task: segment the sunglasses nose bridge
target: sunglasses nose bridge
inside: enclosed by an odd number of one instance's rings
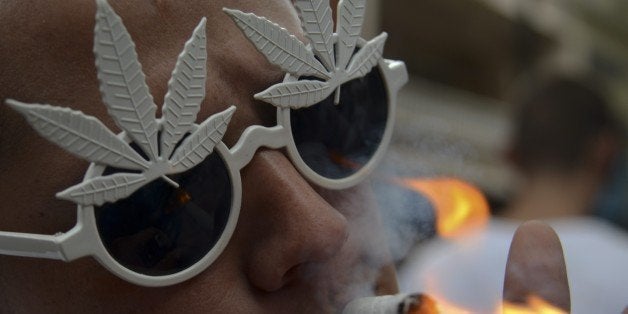
[[[243,168],[250,163],[257,150],[261,147],[265,147],[274,149],[278,149],[286,146],[290,135],[287,129],[280,125],[272,127],[266,127],[258,125],[254,125],[248,127],[243,133],[237,143],[229,151],[231,155],[233,163],[237,168],[239,170]]]

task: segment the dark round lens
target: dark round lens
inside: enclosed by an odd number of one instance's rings
[[[293,137],[300,156],[309,167],[321,176],[332,179],[338,179],[347,177],[358,171],[368,162],[378,149],[384,133],[388,116],[388,97],[382,77],[378,68],[374,68],[371,72],[364,77],[347,82],[341,86],[340,102],[336,106],[333,94],[323,101],[310,107],[291,111],[291,125]]]
[[[199,261],[212,249],[222,234],[227,222],[231,208],[232,196],[232,185],[225,163],[217,153],[213,153],[193,169],[177,175],[169,176],[181,186],[176,188],[161,179],[157,179],[137,191],[129,197],[120,201],[95,208],[96,221],[99,233],[106,249],[113,258],[125,267],[136,272],[151,276],[162,276],[176,273],[186,269]],[[118,172],[120,170],[107,169],[106,173]]]

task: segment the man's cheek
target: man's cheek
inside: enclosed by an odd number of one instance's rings
[[[389,251],[383,229],[382,221],[377,201],[373,192],[368,183],[364,183],[353,188],[337,191],[318,189],[322,196],[348,220],[349,238],[346,245],[346,250],[352,251],[352,254],[360,255],[364,262],[371,267],[378,268],[390,262],[391,260]]]

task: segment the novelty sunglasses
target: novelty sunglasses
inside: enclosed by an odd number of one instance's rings
[[[130,282],[145,286],[166,286],[187,280],[207,268],[225,248],[235,228],[240,209],[242,192],[240,170],[249,163],[258,148],[285,149],[295,166],[306,179],[325,188],[341,189],[353,186],[362,181],[381,159],[391,138],[397,92],[408,79],[404,62],[382,59],[386,33],[367,41],[359,37],[364,16],[364,0],[339,1],[337,32],[332,31],[331,11],[328,0],[296,1],[305,33],[312,44],[304,44],[282,27],[254,14],[225,9],[244,34],[270,62],[280,67],[287,73],[283,81],[254,96],[277,107],[277,125],[273,127],[249,126],[231,149],[221,141],[236,107],[213,115],[198,125],[195,120],[205,95],[206,65],[205,19],[201,20],[179,56],[170,80],[160,119],[155,118],[156,109],[135,51],[134,44],[120,18],[104,0],[97,0],[94,50],[101,95],[110,115],[123,131],[116,135],[94,117],[66,108],[7,100],[6,104],[21,113],[39,134],[73,154],[91,162],[82,182],[59,193],[56,197],[77,203],[77,223],[70,231],[53,235],[0,232],[0,254],[71,261],[84,256],[92,256],[113,273]]]

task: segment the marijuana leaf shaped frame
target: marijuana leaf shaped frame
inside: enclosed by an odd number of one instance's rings
[[[328,0],[297,0],[295,4],[300,13],[303,29],[311,44],[307,46],[279,25],[252,13],[246,13],[236,10],[224,9],[247,37],[269,61],[296,77],[313,77],[319,79],[287,80],[255,95],[256,98],[280,107],[296,109],[313,105],[327,98],[332,92],[336,91],[335,104],[340,103],[340,85],[365,75],[378,64],[382,56],[387,34],[383,33],[367,42],[360,38],[365,10],[365,0],[343,0],[338,3],[338,33],[333,32],[332,12]],[[353,54],[357,46],[360,50]]]
[[[97,8],[94,36],[94,51],[101,95],[110,115],[122,132],[116,135],[95,118],[71,109],[38,104],[27,104],[8,99],[6,104],[21,113],[39,134],[73,154],[92,162],[82,182],[57,194],[58,198],[72,201],[78,205],[77,223],[69,232],[52,235],[0,232],[0,254],[57,259],[68,261],[87,255],[93,255],[109,270],[128,281],[145,286],[162,286],[178,283],[194,276],[209,266],[224,249],[234,230],[240,208],[241,182],[239,171],[250,158],[246,157],[259,146],[245,146],[246,137],[241,139],[237,150],[231,151],[221,142],[228,124],[235,110],[233,106],[222,112],[213,115],[199,124],[194,123],[205,95],[206,67],[206,19],[202,19],[185,45],[173,71],[164,100],[162,119],[155,118],[156,109],[135,51],[135,46],[122,21],[105,0],[96,0]],[[123,199],[153,180],[161,178],[177,188],[179,185],[166,176],[191,170],[213,152],[217,152],[227,166],[233,190],[233,195],[228,220],[223,232],[214,247],[197,263],[179,273],[163,276],[148,276],[129,270],[111,257],[99,238],[93,206]],[[109,175],[103,175],[106,167],[128,170]],[[137,150],[130,146],[131,141],[138,146]]]
[[[333,32],[334,25],[329,0],[296,0],[295,5],[298,10],[304,32],[310,43],[306,44],[277,24],[263,17],[233,9],[222,9],[228,14],[249,40],[266,58],[269,62],[279,67],[287,73],[282,83],[278,83],[255,95],[256,99],[269,103],[277,107],[278,134],[286,138],[288,152],[293,162],[305,177],[311,181],[326,188],[339,189],[350,187],[362,181],[375,167],[383,157],[392,136],[394,122],[397,93],[409,78],[404,62],[383,59],[383,51],[387,35],[383,33],[368,41],[360,37],[366,6],[366,0],[340,0],[337,9],[337,33]],[[292,137],[290,111],[314,105],[324,100],[335,91],[335,103],[340,106],[340,89],[343,83],[363,77],[375,67],[382,73],[388,96],[388,112],[386,126],[381,142],[377,150],[366,165],[349,177],[338,179],[330,179],[319,174],[308,166],[301,156]]]
[[[108,176],[94,176],[79,184],[57,194],[58,198],[68,200],[84,206],[99,205],[125,198],[143,186],[160,177],[177,187],[177,183],[166,176],[189,170],[205,159],[222,139],[235,108],[230,108],[209,118],[199,125],[193,124],[205,94],[206,62],[205,31],[205,18],[201,21],[179,57],[168,86],[168,91],[164,100],[162,119],[156,119],[155,114],[157,108],[149,91],[131,39],[120,19],[106,2],[100,0],[95,30],[94,49],[102,99],[115,123],[124,131],[118,137],[94,117],[66,108],[35,104],[26,104],[13,100],[6,100],[7,104],[22,114],[39,134],[73,154],[92,162],[122,169],[140,171],[140,173],[119,172]],[[147,160],[131,147],[127,140],[132,140],[148,158]],[[188,132],[192,133],[175,149],[177,145]],[[158,144],[158,134],[162,134]]]

